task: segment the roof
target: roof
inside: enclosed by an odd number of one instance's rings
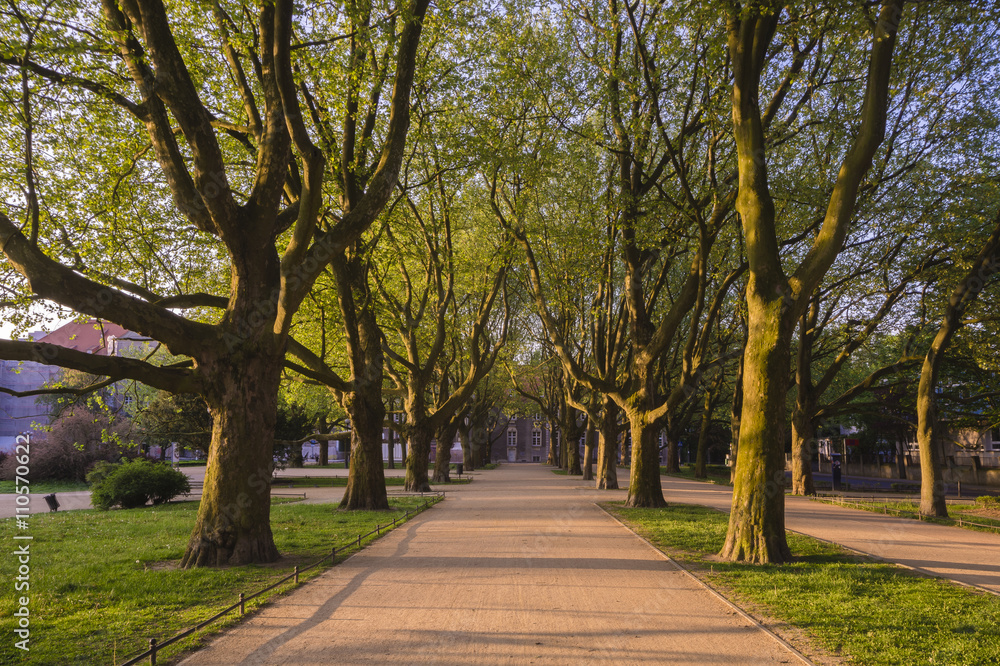
[[[37,341],[56,345],[75,350],[98,355],[108,355],[108,338],[112,336],[119,337],[127,333],[126,329],[119,325],[100,320],[92,319],[84,322],[74,322],[64,325],[39,339]]]

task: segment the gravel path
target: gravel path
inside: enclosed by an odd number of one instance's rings
[[[187,666],[214,664],[574,664],[589,663],[750,664],[803,663],[783,644],[732,610],[656,551],[595,506],[595,500],[621,499],[625,492],[599,492],[538,465],[507,465],[497,470],[479,473],[474,483],[449,490],[447,500],[222,635],[181,663]]]

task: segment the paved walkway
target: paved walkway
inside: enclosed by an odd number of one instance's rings
[[[540,465],[508,465],[479,475],[474,483],[449,490],[448,500],[387,535],[363,551],[226,632],[182,663],[186,666],[217,664],[551,664],[757,664],[802,663],[794,653],[733,610],[594,505],[595,500],[624,498],[624,491],[599,493]]]
[[[921,522],[913,519],[895,517],[817,502],[803,497],[786,496],[785,511],[787,529],[834,542],[871,555],[912,567],[931,574],[982,587],[1000,594],[1000,534],[982,532]],[[662,482],[666,501],[704,505],[729,512],[732,500],[731,487],[664,476]]]

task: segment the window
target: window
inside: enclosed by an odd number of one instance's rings
[[[532,457],[532,462],[540,462],[540,456],[535,455],[535,456]]]
[[[991,441],[996,444],[996,443],[1000,443],[1000,427],[995,427],[990,430]]]
[[[537,448],[541,446],[541,431],[538,429],[534,429],[532,432],[532,446]]]
[[[124,395],[123,398],[123,405],[127,407],[127,406],[131,406],[133,402],[133,397],[129,395]]]
[[[517,444],[517,431],[513,429],[509,429],[507,433],[507,446],[511,448],[516,448]]]

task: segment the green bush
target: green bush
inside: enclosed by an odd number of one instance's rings
[[[160,504],[191,490],[187,476],[163,463],[155,463],[145,459],[137,459],[116,465],[106,464],[97,466],[86,478],[91,485],[91,502],[97,508],[104,510],[117,506],[127,509],[142,506],[151,500],[153,504]]]
[[[1000,508],[1000,496],[980,496],[976,498],[976,504],[986,508]]]

